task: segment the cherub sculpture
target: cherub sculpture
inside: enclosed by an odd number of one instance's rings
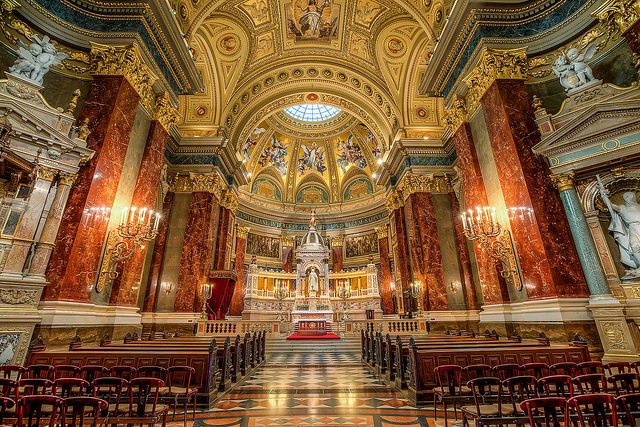
[[[50,42],[50,38],[46,35],[41,39],[35,35],[33,37],[36,43],[32,43],[28,48],[22,41],[18,41],[18,48],[17,50],[19,58],[15,60],[14,65],[9,68],[10,72],[24,77],[42,85],[44,76],[49,70],[52,65],[55,66],[68,57],[66,53],[57,53],[54,44]]]
[[[564,52],[557,58],[552,68],[555,74],[560,78],[560,82],[566,91],[582,86],[595,80],[591,68],[587,63],[594,55],[598,48],[596,43],[587,47],[583,54],[578,48],[571,48],[566,53]]]

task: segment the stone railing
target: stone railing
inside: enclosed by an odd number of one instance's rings
[[[198,320],[197,336],[232,336],[239,335],[243,336],[244,334],[258,332],[263,330],[267,330],[267,336],[269,337],[273,336],[273,332],[278,333],[279,329],[279,322],[267,321],[257,321],[235,320],[226,321],[203,320]]]
[[[392,320],[382,319],[375,319],[377,320],[363,321],[346,321],[346,334],[355,335],[360,335],[361,331],[382,332],[383,335],[388,333],[392,335],[409,335],[426,334],[426,319],[414,319],[406,320],[396,319]]]

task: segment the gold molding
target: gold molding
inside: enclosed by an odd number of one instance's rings
[[[573,171],[568,173],[552,175],[551,174],[550,178],[553,184],[558,190],[560,192],[571,189],[575,188],[574,184],[575,174]]]
[[[156,97],[154,114],[153,119],[159,122],[168,133],[173,126],[178,124],[180,117],[177,108],[174,107],[167,93],[163,92]]]
[[[282,247],[294,247],[295,245],[295,236],[284,236],[284,235],[280,237]]]
[[[215,195],[218,200],[220,200],[226,188],[226,183],[216,173],[204,174],[197,174],[193,173],[181,176],[177,173],[168,179],[169,186],[169,191],[174,192],[194,192],[198,191],[205,192],[209,192]]]
[[[340,235],[338,236],[329,236],[329,238],[331,242],[331,246],[334,247],[340,247],[344,246],[345,238],[345,236],[344,235]]]
[[[445,127],[449,128],[452,134],[456,132],[463,122],[468,122],[468,118],[466,106],[466,101],[464,97],[457,95],[455,95],[453,99],[451,107],[445,109],[444,121]]]
[[[380,239],[387,238],[389,234],[388,228],[385,224],[384,226],[376,227],[375,230],[376,234],[377,232],[378,239]]]
[[[42,166],[38,166],[37,171],[37,178],[46,180],[51,181],[53,181],[58,172],[59,171],[46,167]]]
[[[232,191],[226,190],[220,199],[220,205],[229,210],[235,213],[239,205],[239,201],[236,195]]]
[[[526,53],[528,46],[510,50],[504,50],[489,48],[485,46],[482,50],[479,62],[473,70],[463,80],[469,89],[467,95],[467,111],[469,115],[473,114],[480,104],[480,100],[486,91],[493,82],[498,79],[509,79],[526,80],[528,66]]]
[[[450,179],[446,176],[433,176],[413,174],[407,174],[400,183],[397,188],[397,191],[405,201],[411,194],[422,192],[431,193],[447,193],[451,192]]]
[[[59,175],[59,182],[61,185],[72,186],[76,180],[77,179],[77,175],[63,172],[59,172],[58,177]]]
[[[401,192],[397,191],[394,191],[389,197],[385,204],[389,212],[392,212],[404,206],[405,202]]]
[[[239,225],[237,225],[236,236],[238,238],[245,239],[246,241],[249,231],[250,231],[250,227],[243,226]]]
[[[619,32],[623,34],[626,32],[640,20],[640,0],[605,0],[591,15],[595,17],[607,27],[607,31],[611,34]]]

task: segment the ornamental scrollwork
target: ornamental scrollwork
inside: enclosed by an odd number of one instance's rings
[[[15,305],[34,305],[37,303],[38,291],[36,290],[14,289],[0,289],[0,303],[4,304]]]

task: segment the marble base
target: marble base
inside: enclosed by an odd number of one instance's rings
[[[589,308],[592,313],[599,335],[603,345],[604,353],[602,361],[606,363],[614,361],[635,361],[640,358],[639,351],[640,348],[637,327],[634,334],[625,316],[625,306],[616,298],[612,296],[599,297],[591,298]]]
[[[141,323],[144,332],[153,330],[158,332],[167,331],[173,334],[180,328],[182,335],[190,335],[194,334],[197,327],[197,323],[200,318],[200,313],[186,313],[168,312],[166,313],[142,313]]]

